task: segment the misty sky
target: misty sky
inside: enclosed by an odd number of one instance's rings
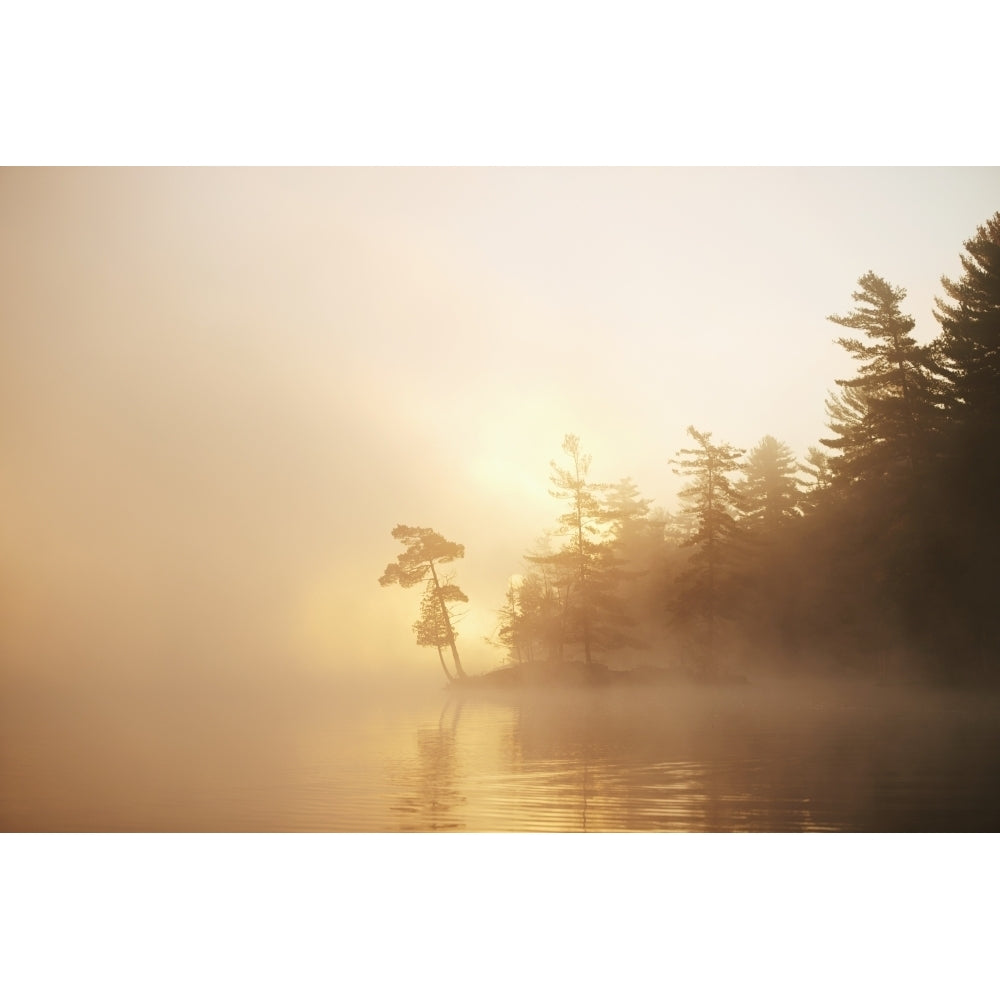
[[[669,466],[690,423],[742,448],[771,433],[801,456],[825,434],[824,398],[854,367],[825,316],[849,311],[857,278],[869,268],[905,288],[920,341],[938,333],[931,311],[941,275],[958,276],[961,245],[1000,205],[1000,170],[995,168],[769,169],[462,169],[1,170],[0,175],[0,510],[0,651],[4,672],[203,675],[285,671],[436,671],[436,656],[412,642],[419,593],[381,590],[376,580],[399,550],[389,533],[397,522],[431,527],[467,547],[456,578],[470,596],[470,613],[460,627],[468,667],[485,670],[500,656],[475,639],[492,630],[508,577],[560,510],[548,494],[548,468],[566,432],[578,433],[600,480],[633,476],[645,496],[673,511],[679,481]]]

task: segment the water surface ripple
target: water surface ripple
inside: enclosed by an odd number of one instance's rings
[[[4,699],[0,733],[0,829],[29,831],[844,831],[997,831],[1000,827],[1000,698],[989,695],[856,685],[770,684],[728,689],[690,688],[550,692],[460,698],[434,689],[414,695],[326,691],[319,697],[168,700],[145,697]]]

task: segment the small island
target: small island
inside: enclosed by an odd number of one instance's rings
[[[610,485],[589,480],[591,456],[582,453],[578,436],[566,434],[562,447],[568,460],[565,466],[551,462],[551,495],[565,505],[555,528],[525,556],[527,571],[511,579],[498,619],[495,645],[503,649],[506,663],[481,675],[469,675],[459,655],[456,608],[469,600],[456,582],[452,565],[465,555],[465,548],[429,528],[397,524],[391,534],[405,549],[380,577],[380,586],[422,587],[419,616],[413,626],[418,646],[434,647],[449,689],[465,691],[688,684],[746,684],[747,678],[733,667],[726,634],[725,598],[733,581],[733,543],[742,529],[735,506],[754,504],[760,526],[791,513],[801,498],[794,485],[795,465],[787,449],[767,437],[742,466],[737,460],[743,453],[692,427],[688,430],[698,447],[681,450],[673,464],[692,481],[680,493],[686,504],[679,518],[655,511],[629,478]],[[676,662],[655,664],[647,637],[629,609],[648,602],[650,574],[664,547],[682,552],[683,559],[670,567],[671,623],[678,640]],[[604,657],[638,650],[648,653],[640,662],[606,664]],[[728,478],[739,470],[748,470],[743,493]]]

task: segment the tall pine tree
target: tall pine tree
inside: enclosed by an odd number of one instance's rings
[[[966,251],[960,258],[964,274],[956,281],[943,276],[941,280],[949,301],[937,297],[935,315],[942,327],[940,346],[945,362],[951,391],[951,410],[958,420],[974,424],[996,426],[1000,417],[1000,212],[996,212],[964,245]]]
[[[744,466],[744,482],[742,488],[742,508],[747,524],[759,534],[773,535],[785,521],[799,517],[802,498],[801,481],[797,476],[798,467],[790,448],[770,435],[766,435],[751,451]]]
[[[562,549],[548,557],[529,556],[529,561],[555,570],[557,585],[563,595],[563,643],[577,643],[582,645],[585,663],[592,664],[595,651],[617,648],[629,642],[628,629],[631,623],[617,592],[621,576],[621,563],[614,550],[612,529],[615,513],[610,510],[604,499],[609,486],[588,480],[592,456],[582,453],[577,435],[565,435],[562,447],[569,461],[566,467],[551,462],[551,495],[566,505],[555,532],[566,539]]]
[[[695,516],[697,527],[687,543],[696,547],[689,568],[680,578],[681,591],[674,607],[680,618],[700,618],[705,624],[702,671],[712,675],[716,669],[716,631],[722,608],[722,596],[733,576],[733,543],[738,531],[737,519],[742,499],[731,478],[739,471],[743,451],[726,444],[712,444],[711,433],[698,431],[691,425],[686,432],[696,441],[697,447],[680,449],[676,459],[671,460],[677,474],[688,477],[690,483],[679,492],[684,513]]]
[[[866,339],[844,336],[836,340],[860,364],[856,377],[836,381],[845,390],[828,405],[836,437],[822,442],[841,451],[841,455],[830,464],[835,472],[851,481],[888,476],[900,470],[912,473],[931,455],[933,435],[938,426],[942,387],[932,345],[920,346],[911,334],[916,322],[899,308],[907,292],[870,271],[858,279],[859,288],[851,295],[857,306],[847,315],[831,315],[827,319],[845,328],[862,332]]]
[[[937,635],[947,640],[941,659],[954,664],[968,662],[976,675],[996,674],[1000,651],[1000,618],[996,613],[996,573],[1000,558],[1000,425],[1000,212],[996,212],[964,245],[965,253],[960,255],[962,274],[957,280],[941,278],[947,298],[937,298],[935,314],[943,329],[938,341],[949,387],[945,455],[937,481],[936,509],[929,515],[927,533],[934,539],[938,594],[934,609]]]

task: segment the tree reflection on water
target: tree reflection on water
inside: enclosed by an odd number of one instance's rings
[[[398,764],[389,778],[393,784],[403,786],[405,790],[396,796],[390,811],[401,815],[398,830],[403,831],[429,831],[462,830],[466,826],[456,811],[467,802],[466,796],[457,789],[460,776],[458,764],[459,757],[456,734],[462,709],[461,703],[448,701],[444,706],[436,726],[421,727],[415,732],[416,756]]]
[[[448,700],[436,724],[417,729],[414,756],[393,766],[393,783],[400,790],[391,809],[404,817],[399,830],[594,831],[949,831],[997,829],[1000,818],[992,777],[1000,763],[1000,733],[996,706],[961,697],[883,693],[851,688],[792,694],[773,690],[563,691]]]

